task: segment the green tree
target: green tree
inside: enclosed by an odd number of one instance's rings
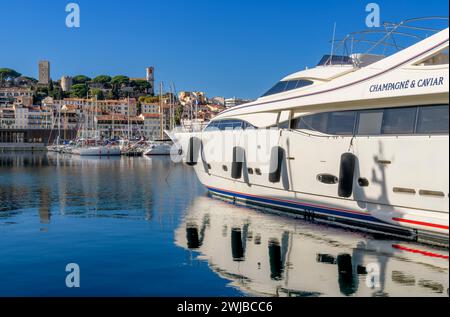
[[[135,81],[131,81],[132,86],[135,87],[136,91],[139,93],[146,94],[151,87],[150,83],[144,80],[133,80]]]
[[[143,96],[139,97],[139,101],[142,103],[146,104],[155,103],[159,102],[159,96],[155,96],[147,95],[148,96]]]
[[[182,105],[178,105],[175,110],[175,123],[176,125],[180,125],[181,124],[181,120],[183,112],[184,109]]]
[[[4,81],[5,80],[9,78],[16,78],[21,76],[21,74],[12,69],[6,68],[0,68],[0,79],[1,77]]]
[[[88,91],[89,91],[87,86],[84,84],[76,84],[74,85],[73,85],[71,90],[70,92],[70,96],[74,98],[86,98]]]
[[[104,94],[105,99],[111,100],[109,99],[114,99],[114,95],[112,90],[110,90],[105,93],[107,94]]]
[[[48,87],[38,87],[34,90],[33,99],[33,100],[36,105],[40,105],[43,99],[45,99],[48,95],[49,97],[49,92]]]
[[[4,80],[13,79],[21,76],[21,74],[12,69],[6,68],[0,68],[0,84],[2,84],[6,81]]]
[[[88,77],[84,75],[78,75],[74,77],[73,78],[73,83],[74,85],[81,84],[85,84],[90,81],[91,81],[91,78]]]
[[[110,76],[106,75],[100,75],[92,79],[92,82],[96,83],[105,84],[109,84],[111,82],[112,78]]]
[[[119,99],[120,97],[120,88],[118,83],[113,83],[112,86],[111,94],[112,98],[107,98],[110,99]]]
[[[90,89],[90,95],[94,97],[97,97],[98,100],[104,100],[105,98],[103,90],[94,88],[95,89]]]
[[[118,85],[119,87],[123,85],[124,84],[128,84],[129,82],[129,77],[123,75],[119,75],[112,78],[111,83],[114,85]]]

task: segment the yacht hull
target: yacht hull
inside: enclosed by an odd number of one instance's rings
[[[351,138],[342,138],[316,139],[285,130],[281,134],[279,144],[288,150],[282,165],[284,170],[278,183],[270,182],[268,172],[263,169],[257,174],[258,164],[250,161],[244,162],[241,177],[235,180],[232,176],[232,160],[233,145],[220,144],[226,153],[226,159],[215,161],[210,154],[210,147],[217,147],[222,139],[231,139],[234,132],[216,132],[231,134],[223,138],[216,136],[205,138],[206,133],[191,134],[187,133],[176,134],[175,138],[183,150],[184,160],[188,154],[189,140],[194,137],[201,140],[201,153],[194,168],[200,181],[212,195],[261,209],[298,215],[308,220],[343,226],[437,244],[448,245],[448,197],[422,197],[393,192],[396,185],[408,182],[411,187],[440,189],[444,192],[448,192],[448,136],[401,141],[397,138],[372,139],[368,144],[366,139],[353,140],[357,162],[352,189],[352,194],[349,198],[338,197],[338,184],[324,184],[318,181],[317,176],[322,173],[339,176],[341,154],[347,152]],[[373,158],[379,153],[382,148],[384,155],[394,161],[388,170]],[[370,185],[362,188],[357,181],[363,177],[367,177]],[[244,142],[240,146],[248,153],[255,150]],[[413,167],[406,163],[412,157],[418,158]],[[245,139],[243,135],[256,132],[240,132],[240,140]]]

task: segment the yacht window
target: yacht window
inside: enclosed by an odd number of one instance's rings
[[[266,96],[280,93],[285,91],[285,90],[287,83],[286,81],[283,81],[278,83],[263,95],[264,96]]]
[[[233,129],[236,130],[242,130],[242,125],[243,127],[242,123],[244,122],[239,121],[235,121],[233,124]]]
[[[411,107],[409,108],[399,108],[385,109],[384,111],[382,127],[382,134],[413,134],[414,132],[415,120],[417,111],[417,107]]]
[[[428,106],[420,107],[419,111],[418,118],[416,133],[421,134],[440,134],[438,133],[449,134],[449,105],[440,105],[438,106]]]
[[[247,129],[255,129],[255,127],[249,123],[244,121],[243,122],[242,127],[244,130]]]
[[[352,135],[354,130],[355,121],[356,115],[356,111],[346,111],[342,112],[333,112],[329,113],[327,133],[333,135]]]
[[[238,130],[256,128],[247,122],[240,120],[223,120],[221,121],[216,121],[212,122],[206,127],[204,131],[206,132],[210,131],[225,130]]]
[[[301,129],[315,131],[323,133],[327,133],[327,129],[328,113],[321,113],[317,114],[301,117],[294,120],[292,127],[295,129]]]
[[[210,123],[205,129],[205,131],[211,131],[218,130],[219,121],[218,123],[218,121],[214,121]]]
[[[282,81],[276,84],[276,85],[263,95],[263,97],[288,91],[305,87],[313,84],[313,81],[301,79],[299,80]]]
[[[290,80],[292,81],[288,81],[286,86],[285,91],[287,91],[291,90],[296,89],[298,82],[298,80]]]
[[[357,134],[360,135],[377,135],[381,134],[381,129],[383,118],[383,110],[369,110],[365,111],[360,111],[359,116]]]
[[[300,117],[292,120],[292,129],[298,129],[314,131],[332,135],[353,135],[355,128],[355,122],[357,118],[356,131],[356,135],[369,136],[383,135],[424,134],[448,134],[449,130],[449,105],[435,105],[432,106],[374,109],[358,111],[347,111],[322,113]]]
[[[444,65],[449,64],[449,49],[447,46],[447,48],[437,53],[425,60],[417,64],[417,66],[427,66],[440,65]]]
[[[334,55],[333,56],[329,55],[324,55],[320,61],[319,62],[317,66],[334,65],[353,65],[353,61],[351,57],[350,56]]]
[[[233,128],[233,124],[234,126],[235,121],[229,120],[224,120],[219,123],[219,129],[222,130],[232,130]]]

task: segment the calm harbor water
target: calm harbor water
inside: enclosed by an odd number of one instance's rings
[[[0,154],[0,296],[321,296],[448,296],[448,251],[407,242],[384,239],[365,234],[305,222],[300,219],[264,213],[211,198],[198,182],[192,169],[181,164],[172,163],[169,158],[84,158],[52,154],[12,154]],[[81,288],[66,288],[67,263],[77,263],[80,268]]]

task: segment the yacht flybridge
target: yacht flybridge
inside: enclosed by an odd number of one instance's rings
[[[449,223],[449,71],[448,56],[449,39],[448,18],[424,18],[408,20],[397,24],[385,24],[383,29],[351,33],[336,45],[332,53],[324,56],[316,67],[297,72],[284,78],[258,100],[226,110],[218,116],[200,133],[175,133],[174,138],[182,147],[184,160],[194,167],[200,180],[213,194],[267,209],[284,211],[301,215],[308,219],[344,225],[350,227],[448,245]],[[433,26],[442,22],[446,28],[423,26],[424,21]],[[367,45],[368,49],[357,51],[359,45]]]

